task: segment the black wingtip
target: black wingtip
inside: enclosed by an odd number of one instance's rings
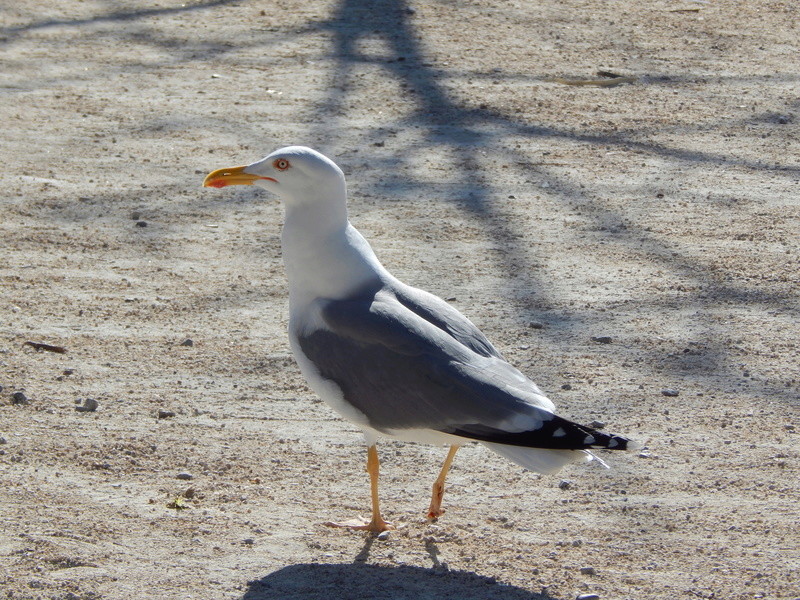
[[[636,449],[637,444],[631,440],[622,436],[603,433],[588,427],[580,427],[587,431],[591,437],[596,439],[586,447],[599,448],[614,450],[631,450]]]
[[[622,436],[607,434],[587,426],[577,424],[555,415],[553,418],[542,423],[541,427],[532,431],[510,432],[475,424],[458,426],[444,431],[448,433],[475,440],[518,446],[537,448],[579,450],[588,449],[632,450],[638,447],[636,443]]]

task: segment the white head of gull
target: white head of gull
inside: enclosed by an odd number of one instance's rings
[[[552,473],[571,462],[597,459],[589,450],[596,448],[622,450],[634,447],[629,440],[568,421],[556,415],[554,405],[529,378],[510,365],[473,323],[440,298],[400,282],[381,265],[365,238],[348,222],[345,174],[332,160],[310,148],[293,146],[280,149],[251,165],[216,170],[205,177],[204,186],[256,185],[278,195],[283,201],[286,214],[281,246],[289,284],[290,308],[289,336],[291,347],[300,368],[312,389],[341,415],[361,427],[368,443],[368,468],[372,486],[372,518],[327,524],[379,532],[395,528],[381,517],[378,501],[378,458],[375,441],[382,436],[403,440],[451,446],[434,487],[427,518],[435,520],[444,513],[441,507],[445,478],[458,447],[474,440],[523,467],[542,473]]]

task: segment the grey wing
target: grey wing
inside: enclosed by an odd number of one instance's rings
[[[503,358],[486,337],[469,319],[449,304],[440,298],[423,290],[406,285],[398,280],[394,279],[389,284],[397,300],[405,307],[432,324],[447,332],[456,340],[482,356],[492,356]]]
[[[321,376],[335,382],[343,392],[345,400],[366,415],[371,427],[381,431],[415,428],[431,429],[479,440],[546,448],[587,447],[588,432],[553,414],[552,405],[529,380],[496,355],[484,356],[466,345],[437,323],[428,321],[410,309],[390,291],[386,290],[364,299],[330,301],[322,311],[327,327],[298,335],[298,341],[303,352],[316,366]]]

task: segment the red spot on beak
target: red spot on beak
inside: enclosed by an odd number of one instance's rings
[[[218,179],[208,183],[207,185],[211,187],[220,188],[227,186],[229,184],[223,179]]]

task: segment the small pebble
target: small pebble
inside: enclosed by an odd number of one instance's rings
[[[8,444],[7,443],[7,441],[4,437],[0,437],[0,445]]]
[[[157,415],[159,419],[170,418],[175,416],[175,412],[162,409],[159,409]]]
[[[138,221],[139,221],[141,216],[140,212],[136,211],[133,211],[130,216],[131,220]]]
[[[561,387],[562,390],[571,390],[572,388],[571,384],[570,384],[566,383],[568,384],[563,384]]]
[[[15,392],[12,396],[12,403],[18,405],[25,405],[30,403],[30,401],[23,392],[19,391],[20,392]]]
[[[568,480],[561,480],[557,486],[561,489],[569,489],[572,485],[572,481]]]
[[[610,344],[613,342],[613,338],[609,336],[598,336],[596,337],[592,337],[591,340],[598,343],[605,344]]]
[[[383,541],[388,539],[390,535],[390,531],[385,531],[381,532],[377,535],[377,539]]]
[[[195,489],[190,487],[183,493],[183,497],[187,499],[191,499],[194,498],[195,494]]]
[[[588,593],[590,594],[582,594],[576,597],[576,600],[600,600],[600,596],[596,594],[592,593]]]
[[[179,344],[182,346],[186,346],[189,347],[193,346],[194,343],[192,339],[188,338]]]
[[[591,427],[595,429],[602,429],[604,428],[606,424],[605,423],[598,420],[594,420],[588,425]]]
[[[532,329],[541,329],[545,328],[543,323],[534,321],[535,322],[530,322],[528,326]]]
[[[182,472],[177,475],[177,479],[182,480],[192,480],[194,476],[189,473],[185,472]]]
[[[596,571],[594,567],[583,567],[581,568],[580,569],[580,573],[586,575],[595,575]]]
[[[661,391],[661,394],[668,397],[675,397],[679,396],[679,394],[678,390],[672,389],[665,389]]]
[[[252,538],[248,538],[243,540],[243,543],[246,545],[252,546],[254,543],[254,539]]]
[[[92,412],[96,411],[99,405],[95,399],[87,398],[83,400],[83,404],[75,407],[75,410],[79,412]]]
[[[137,221],[136,224],[137,227],[143,228],[148,226],[148,223],[145,221]]]

